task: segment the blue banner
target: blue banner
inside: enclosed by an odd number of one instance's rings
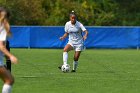
[[[10,47],[14,47],[25,48],[23,47],[32,48],[62,48],[67,44],[68,38],[63,41],[60,41],[59,38],[61,36],[64,34],[64,27],[62,26],[24,26],[12,26],[11,29],[13,35],[10,39],[9,37],[10,45]],[[85,42],[85,46],[88,48],[136,48],[140,46],[140,27],[86,27],[89,33],[87,40]]]

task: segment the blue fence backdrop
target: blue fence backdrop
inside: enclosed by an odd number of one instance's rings
[[[59,38],[61,36],[64,34],[64,27],[62,26],[55,26],[57,27],[49,26],[12,26],[11,29],[13,35],[10,39],[9,37],[10,45],[10,47],[16,47],[25,48],[23,47],[32,48],[63,48],[66,44],[68,40],[68,39],[63,40],[65,41],[60,41]],[[88,48],[136,48],[140,46],[140,27],[86,27],[89,32],[89,34],[87,39],[85,42],[85,46]]]

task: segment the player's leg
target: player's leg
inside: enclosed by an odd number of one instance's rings
[[[63,64],[67,64],[68,56],[68,52],[74,48],[69,44],[68,44],[64,47],[63,52]],[[57,67],[60,69],[61,69],[61,66]]]
[[[64,49],[63,52],[63,64],[67,64],[68,56],[68,52],[74,48],[69,44],[67,44]]]
[[[81,53],[84,49],[83,44],[78,44],[80,45],[74,45],[75,49],[75,51],[73,63],[73,67],[72,72],[76,72],[78,65],[78,61]]]
[[[11,61],[6,55],[6,65],[7,69],[11,72]],[[10,50],[9,41],[6,41],[6,48],[10,53]]]
[[[7,70],[4,66],[0,66],[0,78],[3,80],[4,84],[2,89],[2,93],[11,93],[12,86],[14,82],[14,79],[10,72],[10,71]]]
[[[76,72],[76,70],[78,66],[78,62],[81,52],[82,51],[75,51],[74,57],[73,66],[72,72]]]

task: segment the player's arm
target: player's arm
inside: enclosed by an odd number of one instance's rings
[[[12,62],[16,64],[17,62],[17,58],[8,51],[5,46],[3,41],[0,41],[0,51],[1,51],[8,57],[9,57]]]
[[[85,35],[83,37],[84,40],[86,40],[88,35],[88,31],[87,30],[83,31],[85,32]]]
[[[80,23],[80,26],[82,30],[85,34],[84,33],[83,39],[86,40],[88,35],[88,31],[86,29],[83,25],[83,24]]]
[[[66,31],[65,34],[61,37],[58,39],[63,40],[68,36],[68,33]]]
[[[8,36],[11,36],[10,27],[10,25],[8,21],[7,20],[6,18],[4,21],[4,23],[5,29],[7,33]]]
[[[68,30],[68,21],[65,25],[64,31],[65,29],[65,34],[58,39],[63,40],[69,35]]]

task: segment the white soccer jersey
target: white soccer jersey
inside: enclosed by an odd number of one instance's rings
[[[66,23],[65,26],[65,32],[69,33],[69,43],[76,44],[76,45],[79,44],[83,44],[83,40],[82,31],[85,31],[86,30],[84,26],[82,25],[84,24],[79,23],[81,22],[76,21],[75,25],[71,24],[71,21],[70,21]]]
[[[0,41],[6,41],[6,36],[7,34],[5,28],[4,29],[4,24],[0,24]]]
[[[4,24],[0,24],[0,41],[6,41],[6,38],[7,34],[5,28],[4,29]],[[3,56],[4,56],[2,52],[0,50],[0,66],[3,66]]]

